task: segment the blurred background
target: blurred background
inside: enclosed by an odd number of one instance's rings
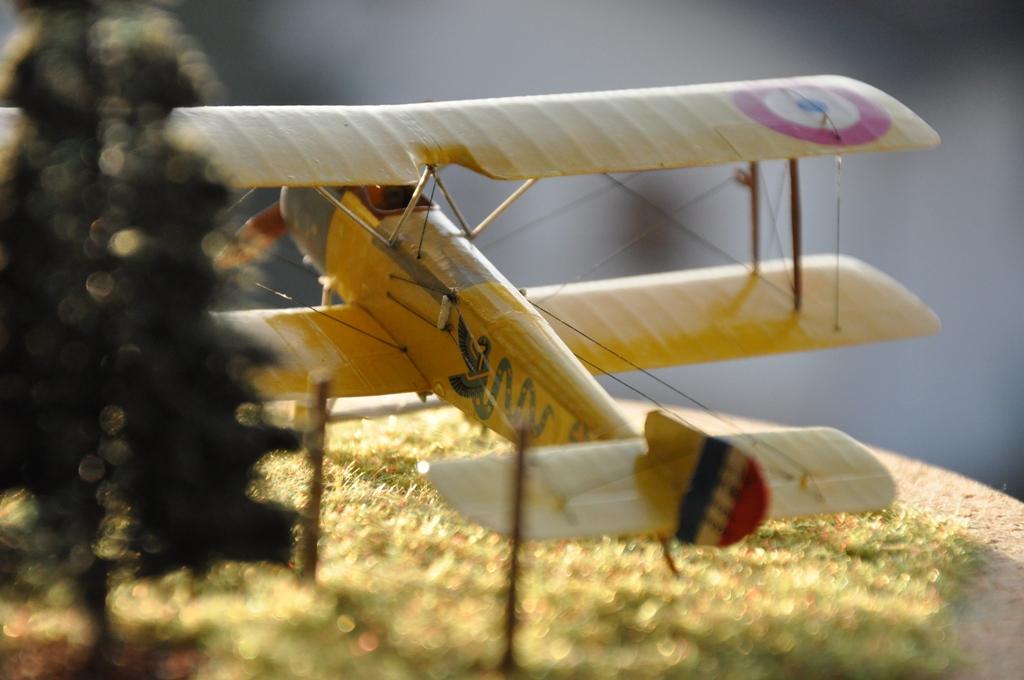
[[[225,87],[225,104],[380,104],[656,86],[826,73],[848,75],[879,87],[911,107],[939,132],[943,143],[935,150],[843,158],[840,175],[832,158],[803,162],[806,252],[833,252],[840,235],[840,250],[886,271],[922,298],[942,319],[943,329],[933,338],[783,357],[744,360],[663,371],[658,376],[715,410],[796,425],[830,425],[863,441],[957,471],[1024,498],[1024,155],[1024,5],[1014,0],[773,0],[665,0],[635,3],[607,0],[434,0],[186,0],[166,3],[203,46]],[[703,168],[622,178],[643,200],[598,176],[540,183],[477,242],[517,287],[748,260],[748,192],[730,179],[736,168]],[[443,176],[471,221],[483,217],[514,188],[450,168]],[[275,287],[308,303],[320,300],[315,276],[280,262],[300,258],[282,244],[268,274]],[[681,397],[641,376],[630,376],[629,383],[660,401],[688,405]],[[789,252],[785,226],[780,239],[768,232],[760,245],[764,257]],[[785,188],[780,166],[767,169],[770,202],[778,207]],[[260,193],[236,208],[238,223],[276,198]],[[615,396],[636,397],[614,382],[604,382]],[[660,224],[660,211],[671,211],[680,225]],[[283,299],[255,298],[249,303],[283,306]],[[2,24],[12,26],[9,9]]]

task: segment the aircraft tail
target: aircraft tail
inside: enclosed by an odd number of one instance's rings
[[[644,438],[529,448],[523,507],[523,537],[538,540],[652,533],[699,545],[724,546],[742,539],[767,519],[836,512],[859,512],[884,508],[895,498],[895,487],[887,471],[864,446],[838,431],[825,428],[785,429],[710,438],[671,414],[657,410],[648,414]],[[453,508],[472,520],[499,533],[512,533],[515,457],[506,455],[430,462],[427,475]]]

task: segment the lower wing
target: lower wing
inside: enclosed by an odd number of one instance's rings
[[[914,337],[937,332],[940,323],[934,313],[915,296],[885,274],[854,258],[818,255],[803,259],[803,294],[801,310],[795,312],[787,262],[779,260],[762,263],[756,273],[743,264],[529,289],[526,294],[558,335],[593,373],[610,373],[825,348]]]
[[[355,305],[335,305],[326,307],[279,310],[255,310],[223,313],[215,315],[220,323],[256,339],[276,354],[277,362],[259,370],[253,377],[254,384],[266,398],[284,400],[308,398],[310,377],[330,379],[330,397],[352,397],[430,391],[430,386],[409,359],[405,352],[365,310]]]

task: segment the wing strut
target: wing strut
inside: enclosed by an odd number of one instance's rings
[[[502,213],[537,182],[537,178],[532,178],[527,180],[522,184],[486,218],[474,229],[468,235],[470,239],[475,238],[485,229]]]
[[[436,166],[431,166],[431,172],[437,185],[440,189],[454,212],[458,220],[463,231],[467,236],[471,236],[472,232],[467,223],[459,208],[448,191],[439,174],[436,170]]]
[[[318,185],[313,188],[334,207],[339,210],[361,227],[367,231],[376,238],[386,244],[391,245],[386,239],[358,215],[346,206],[335,196],[323,186]]]
[[[389,244],[393,245],[420,197],[427,180],[432,176],[453,211],[463,232],[469,240],[473,240],[483,231],[499,216],[531,187],[536,183],[537,179],[533,178],[527,180],[522,184],[481,222],[474,228],[470,228],[466,220],[454,199],[443,182],[436,166],[430,165],[424,167],[418,184],[406,210],[389,239]]]
[[[800,311],[802,304],[802,279],[801,264],[802,216],[800,194],[800,188],[798,168],[798,159],[792,157],[789,162],[791,209],[792,242],[794,270],[793,288],[794,294],[794,311]]]
[[[759,270],[759,243],[760,237],[759,233],[760,215],[760,169],[758,161],[750,161],[749,170],[738,170],[736,176],[736,182],[749,188],[751,193],[751,202],[752,266],[755,273]]]
[[[432,176],[436,176],[436,167],[432,165],[428,165],[424,167],[410,200],[403,214],[391,235],[387,240],[389,247],[393,247],[401,231],[411,215],[420,198],[428,180]],[[447,193],[442,186],[442,190],[447,197]]]
[[[537,182],[536,178],[528,179],[521,185],[475,228],[470,228],[460,209],[443,182],[435,165],[425,165],[406,208],[391,234],[386,237],[376,230],[346,206],[323,186],[315,184],[314,189],[337,209],[341,211],[376,238],[389,246],[393,247],[416,207],[429,179],[433,177],[455,214],[463,232],[468,239],[473,240],[501,214]]]
[[[794,270],[792,284],[794,299],[794,310],[798,312],[802,309],[803,297],[802,254],[802,211],[798,165],[798,158],[790,158],[788,167],[790,183],[791,221],[793,264]],[[759,161],[751,161],[748,170],[739,170],[736,174],[736,181],[750,189],[751,199],[752,265],[755,273],[759,271],[760,179]]]
[[[759,244],[760,236],[759,232],[760,218],[760,167],[758,161],[751,161],[749,173],[751,196],[752,251],[752,263],[755,273],[759,267]]]

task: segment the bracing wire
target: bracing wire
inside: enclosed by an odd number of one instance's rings
[[[578,198],[515,228],[511,231],[489,242],[486,247],[491,250],[514,236],[519,236],[559,215],[569,211],[595,198],[616,188],[614,185],[605,185],[600,188],[592,191]]]
[[[686,400],[714,418],[727,425],[738,429],[737,425],[726,416],[657,376],[652,372],[643,368],[569,323],[537,305],[533,303],[537,309],[568,328],[577,334],[614,357],[624,362],[632,368]],[[661,409],[666,408],[653,397],[600,367],[592,362],[576,355],[577,359],[591,366],[599,372],[635,392]],[[772,447],[773,452],[781,458],[786,460],[803,472],[808,472],[805,468],[779,449]],[[688,426],[706,436],[710,436],[708,432],[693,423],[687,422]],[[737,435],[754,442],[752,437],[741,433]]]
[[[717,184],[675,210],[670,212],[654,204],[639,192],[629,186],[622,181],[610,175],[603,175],[613,182],[632,197],[644,203],[656,211],[666,224],[676,228],[708,248],[722,256],[729,261],[739,263],[737,259],[721,248],[678,220],[676,215],[714,194],[726,186],[732,184],[734,180],[732,175],[728,176]],[[601,266],[608,260],[600,262]]]
[[[416,258],[421,260],[422,254],[422,247],[428,223],[429,210],[424,212],[423,222],[419,239]],[[431,188],[431,192],[429,201],[432,206],[434,202],[434,197],[437,186],[436,178]]]
[[[354,325],[348,323],[316,307],[303,303],[284,293],[276,290],[257,281],[253,281],[254,285],[263,289],[275,295],[288,300],[298,306],[303,307],[334,322],[364,335],[379,342],[402,352],[406,352],[407,348],[384,339]]]
[[[225,209],[222,214],[226,216],[233,212],[235,210],[251,196],[255,192],[256,188],[251,188],[243,194],[235,203]]]
[[[773,247],[777,249],[780,257],[785,259],[785,249],[783,245],[778,226],[781,207],[784,202],[783,198],[789,183],[789,173],[781,173],[781,177],[778,188],[778,192],[775,198],[775,204],[772,203],[771,196],[768,192],[767,181],[765,178],[766,173],[762,172],[760,174],[768,201],[771,220],[771,225],[772,235],[771,242]],[[790,286],[793,286],[792,274],[790,276]]]

